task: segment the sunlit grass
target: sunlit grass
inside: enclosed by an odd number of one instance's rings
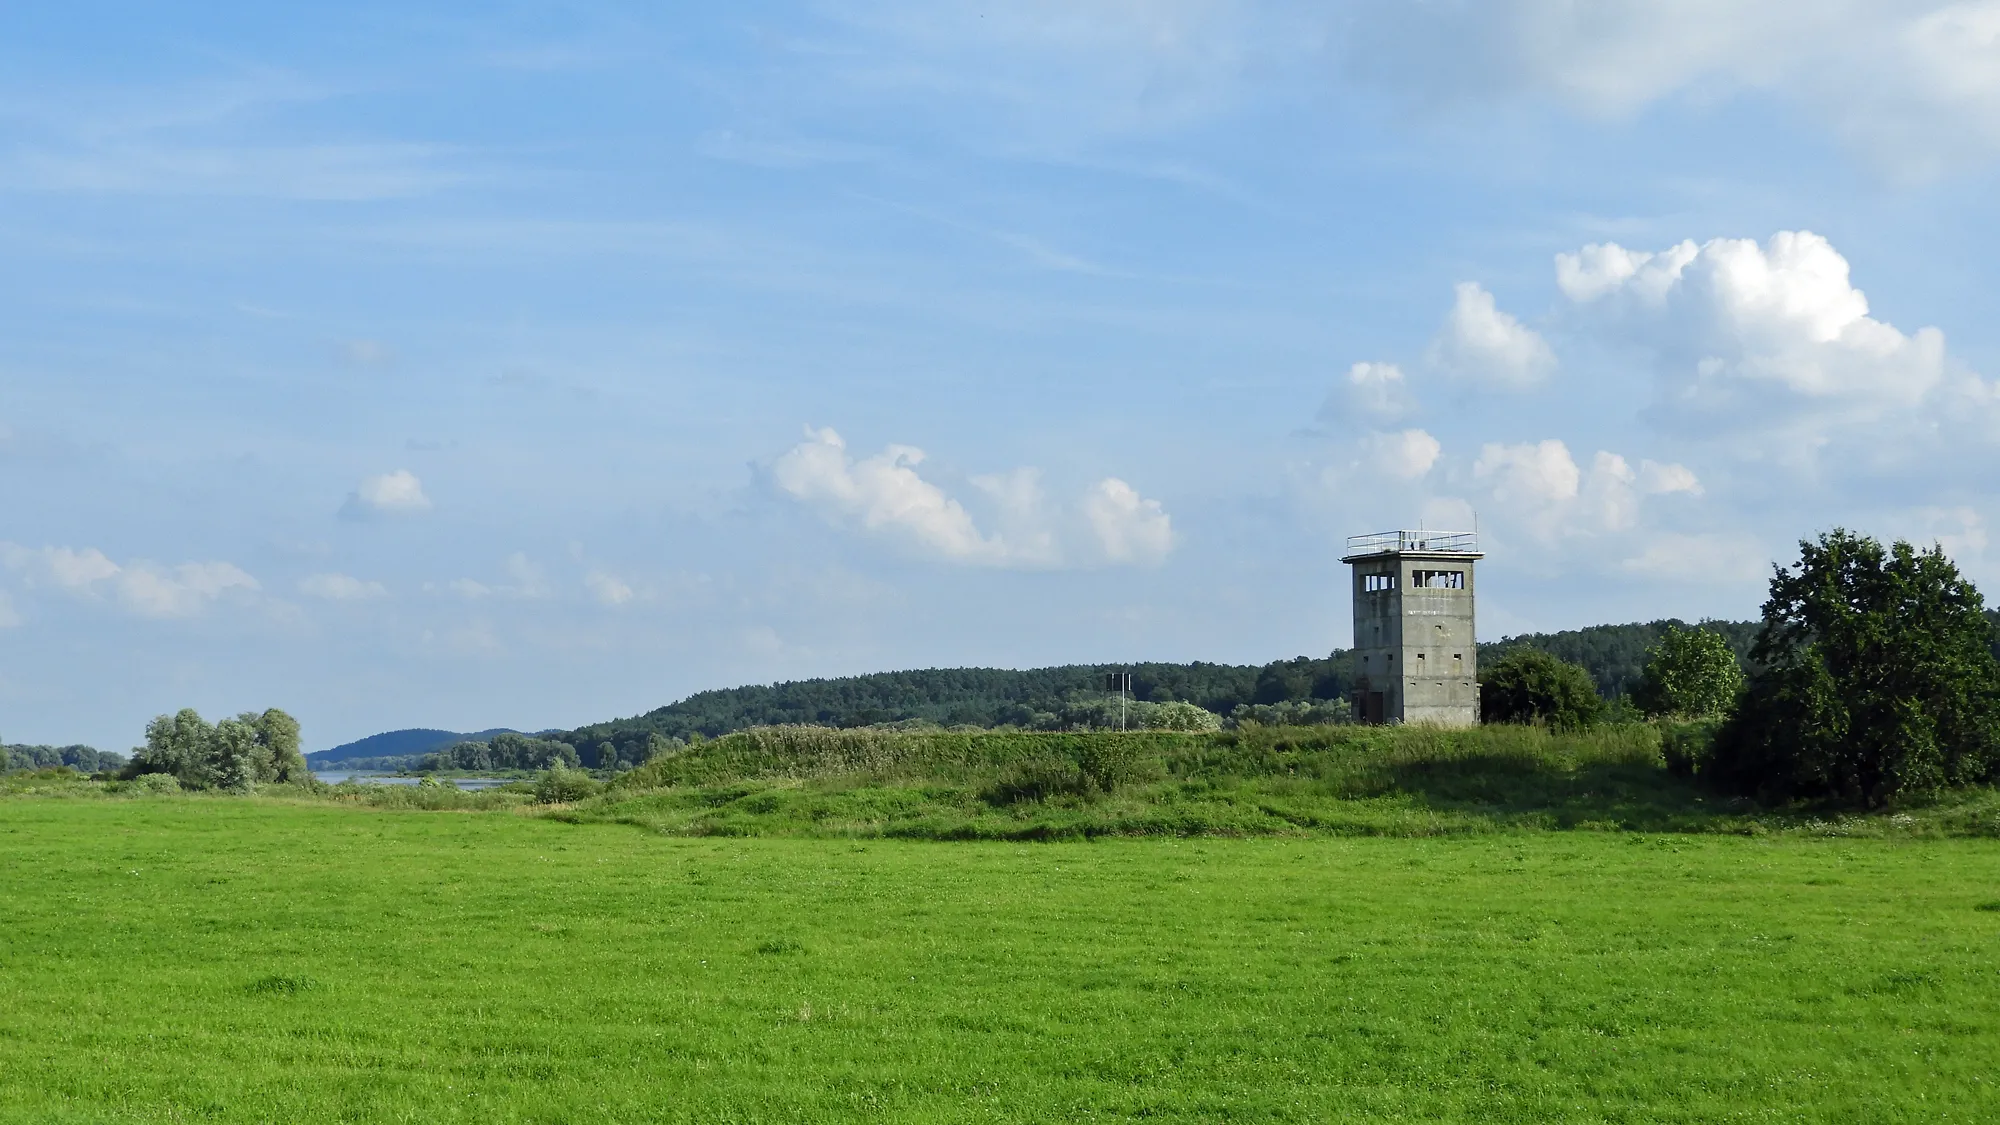
[[[1425,838],[1142,839],[1050,844],[685,838],[501,812],[430,812],[234,797],[0,801],[0,1119],[12,1121],[1034,1121],[1096,1119],[1323,1121],[1919,1121],[1992,1119],[2000,1110],[2000,847],[1986,842],[1520,831]]]

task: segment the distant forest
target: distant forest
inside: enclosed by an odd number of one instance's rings
[[[16,744],[0,746],[0,770],[26,770],[68,767],[82,773],[116,770],[124,766],[127,760],[123,754],[100,751],[88,746],[79,745],[57,746]]]
[[[544,735],[576,747],[581,762],[596,764],[601,744],[613,747],[617,760],[643,761],[652,737],[684,741],[693,736],[714,737],[747,727],[791,723],[849,726],[916,720],[949,725],[1034,726],[1079,698],[1100,694],[1107,671],[1131,671],[1136,699],[1156,702],[1187,701],[1225,716],[1240,705],[1347,699],[1354,680],[1348,650],[1337,650],[1323,658],[1300,657],[1261,665],[1188,664],[1072,665],[1026,670],[964,668],[903,671],[705,691],[641,715]],[[1505,638],[1478,646],[1482,663],[1519,647],[1538,649],[1585,666],[1607,699],[1628,694],[1637,683],[1648,651],[1674,619]],[[1747,657],[1758,623],[1710,621],[1701,624],[1722,634],[1741,660]]]
[[[1298,705],[1347,699],[1354,682],[1348,650],[1337,650],[1323,658],[1298,657],[1262,665],[1189,664],[1071,665],[1025,670],[970,668],[913,670],[708,690],[637,716],[532,736],[479,734],[421,753],[342,761],[349,768],[406,769],[528,769],[559,761],[596,768],[644,762],[662,745],[718,736],[750,727],[783,724],[862,726],[915,720],[943,725],[1046,727],[1102,698],[1106,672],[1130,671],[1136,699],[1159,703],[1184,700],[1226,717],[1242,706]],[[1520,647],[1539,650],[1583,666],[1607,700],[1629,695],[1637,686],[1648,652],[1668,626],[1686,623],[1671,619],[1509,637],[1477,647],[1482,665]],[[1699,626],[1718,632],[1746,665],[1759,622],[1703,621]],[[2000,637],[2000,612],[1988,613]],[[316,765],[331,764],[326,753],[313,756]]]

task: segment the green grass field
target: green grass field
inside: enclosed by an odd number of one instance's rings
[[[1291,1121],[1923,1121],[2000,1119],[2000,849],[1981,839],[1899,840],[1533,830],[1416,838],[1119,839],[1056,843],[690,838],[509,813],[424,812],[253,798],[40,798],[0,802],[0,1121]]]

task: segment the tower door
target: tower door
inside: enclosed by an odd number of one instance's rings
[[[1372,724],[1380,724],[1384,722],[1385,700],[1385,693],[1380,691],[1368,691],[1364,693],[1364,709],[1363,721]]]

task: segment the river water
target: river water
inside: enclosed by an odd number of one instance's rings
[[[316,779],[329,784],[337,784],[351,779],[359,783],[412,786],[418,784],[421,779],[414,777],[401,777],[379,771],[318,770],[313,775]],[[440,780],[463,790],[482,790],[508,784],[510,779],[492,778],[449,778]]]

